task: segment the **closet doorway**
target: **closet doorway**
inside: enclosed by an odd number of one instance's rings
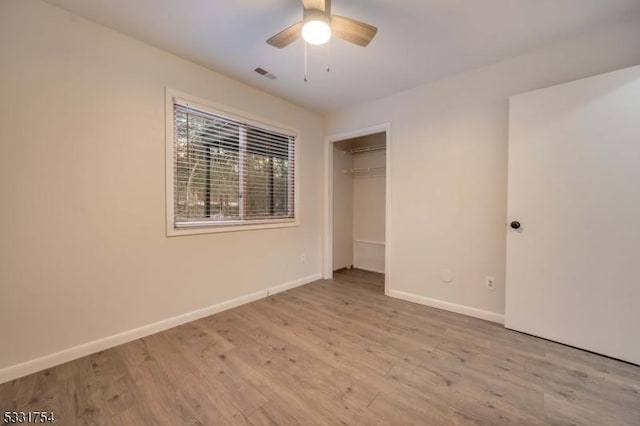
[[[388,206],[390,177],[389,172],[389,137],[388,126],[380,126],[359,132],[334,136],[327,140],[326,164],[327,168],[325,223],[325,247],[324,278],[332,278],[334,273],[362,276],[384,283],[385,295],[388,288],[388,262],[389,254],[388,245],[389,225]]]

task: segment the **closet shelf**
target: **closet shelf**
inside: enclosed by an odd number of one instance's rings
[[[386,168],[387,167],[382,166],[380,167],[363,168],[353,169],[344,169],[343,172],[344,174],[359,175],[370,173],[373,174],[384,172],[385,172]]]
[[[369,146],[357,148],[354,148],[347,151],[346,152],[350,154],[355,154],[369,152],[371,151],[384,150],[386,149],[386,145],[376,145],[374,146]]]

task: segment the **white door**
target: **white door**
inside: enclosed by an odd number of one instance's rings
[[[640,364],[640,66],[638,66],[512,97],[510,101],[508,212],[506,295],[506,327],[631,362]],[[520,229],[512,229],[512,222],[520,222]]]

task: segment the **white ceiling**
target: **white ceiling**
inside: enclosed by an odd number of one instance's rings
[[[302,7],[298,0],[47,0],[73,13],[112,28],[318,112],[326,112],[349,105],[378,98],[456,73],[498,61],[559,39],[595,29],[640,13],[640,0],[333,0],[333,13],[354,18],[378,26],[378,34],[368,47],[362,48],[334,38],[331,43],[331,73],[326,72],[326,47],[312,47],[309,52],[309,82],[303,83],[303,44],[300,40],[282,50],[266,45],[265,39],[301,19]],[[277,80],[271,80],[252,72],[259,65],[277,76]]]

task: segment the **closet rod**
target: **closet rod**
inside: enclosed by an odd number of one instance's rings
[[[386,168],[383,166],[379,167],[364,168],[354,169],[344,169],[343,172],[345,174],[354,174],[363,173],[378,172],[385,171]]]
[[[353,148],[353,149],[346,151],[350,154],[354,154],[373,151],[386,149],[386,145],[376,145],[374,146],[369,146],[357,148]]]

